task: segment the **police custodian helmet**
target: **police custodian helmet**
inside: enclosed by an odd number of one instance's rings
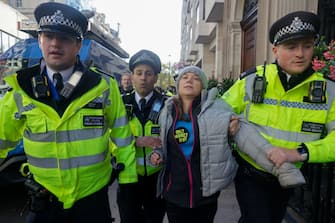
[[[317,39],[320,25],[320,21],[317,15],[311,12],[303,11],[296,11],[286,15],[278,20],[271,26],[269,34],[269,38],[271,43],[275,46],[284,42],[290,40],[308,37],[313,37]]]
[[[161,63],[160,58],[156,54],[151,51],[147,50],[140,50],[140,51],[136,53],[130,58],[129,63],[129,68],[133,73],[134,68],[139,64],[145,64],[151,66],[156,74],[160,73],[161,71]]]
[[[78,39],[82,39],[87,30],[88,23],[88,19],[80,12],[74,8],[68,5],[60,3],[54,2],[47,2],[41,4],[37,6],[34,12],[35,18],[38,24],[38,32],[51,32],[60,33],[76,37]]]

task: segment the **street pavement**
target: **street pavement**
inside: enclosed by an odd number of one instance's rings
[[[234,186],[232,183],[229,187],[221,191],[221,192],[218,203],[218,211],[216,215],[214,223],[237,223],[240,216],[240,213],[238,204],[235,195],[235,191]]]
[[[235,195],[234,185],[232,183],[229,187],[223,190],[222,191],[219,198],[218,205],[218,210],[215,219],[214,223],[237,223],[238,219],[240,215],[239,208],[236,200]],[[119,217],[118,210],[116,202],[116,192],[117,184],[115,181],[111,186],[109,190],[110,204],[112,212],[113,218],[115,218],[115,223],[120,223],[120,219]],[[168,222],[165,216],[164,223],[168,223]]]
[[[230,186],[223,190],[221,192],[218,202],[218,210],[215,218],[214,223],[237,223],[240,216],[240,213],[238,204],[236,199],[235,194],[234,184],[232,183]],[[114,223],[120,223],[120,220],[117,206],[116,201],[116,194],[117,182],[114,182],[111,186],[109,190],[110,204],[112,212],[113,218],[116,218],[115,219]],[[305,221],[301,220],[296,220],[299,218],[296,218],[289,222],[300,223],[305,223]],[[166,217],[166,215],[163,223],[169,223]],[[282,223],[288,223],[288,221],[284,220],[283,219]],[[291,213],[290,209],[288,207],[288,213]],[[291,216],[291,218],[293,217],[295,216]]]
[[[1,189],[0,191],[0,223],[24,223],[24,216],[20,216],[20,213],[25,204],[27,200],[27,193],[22,184]],[[218,209],[214,223],[237,223],[240,215],[239,208],[235,196],[234,184],[223,190],[222,191],[218,203]],[[120,219],[116,202],[116,192],[117,184],[116,182],[110,187],[109,192],[110,203],[112,214],[115,219],[115,223],[120,223]],[[291,223],[306,223],[301,220],[296,220],[299,218],[294,218],[293,221],[288,221]],[[169,223],[165,217],[164,223]],[[296,217],[291,214],[291,218]],[[287,223],[284,219],[283,223]],[[291,209],[288,209],[289,214]]]

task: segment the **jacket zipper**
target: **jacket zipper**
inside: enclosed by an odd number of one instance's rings
[[[193,206],[193,181],[191,167],[190,163],[187,159],[187,167],[189,182],[190,186],[189,197],[190,195],[189,205],[190,203],[190,208],[194,207]]]
[[[190,160],[187,159],[181,149],[177,142],[175,143],[178,145],[178,149],[184,158],[185,161],[187,165],[187,169],[189,184],[189,204],[190,208],[193,208],[193,179],[192,174],[191,161],[194,150],[194,148],[196,137],[194,137],[194,139],[192,147],[192,151],[191,155]],[[190,115],[190,116],[192,124],[193,133],[195,132],[194,129],[194,123],[192,111]],[[173,129],[175,129],[177,119],[175,117],[175,120],[173,124]],[[179,117],[178,116],[178,112],[176,112],[176,117]],[[191,107],[191,112],[192,110],[192,105]]]

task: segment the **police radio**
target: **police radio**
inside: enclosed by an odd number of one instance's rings
[[[263,76],[259,76],[257,75],[254,80],[253,86],[253,90],[252,101],[254,103],[263,103],[264,99],[264,95],[266,90],[266,79],[265,75],[266,63],[264,63],[263,72]]]
[[[308,97],[308,101],[312,103],[324,103],[326,100],[325,94],[326,90],[326,81],[316,80],[312,82],[311,81],[310,85]]]
[[[75,71],[71,76],[69,80],[68,80],[63,88],[60,93],[60,95],[67,99],[70,97],[73,91],[79,82],[83,74],[83,72],[79,71]]]
[[[37,98],[45,98],[51,95],[49,90],[48,83],[46,76],[42,75],[36,75],[31,78],[31,82],[34,96]]]
[[[158,123],[159,114],[163,104],[163,101],[158,99],[157,98],[154,102],[148,117],[149,121],[150,120],[154,123]]]
[[[82,77],[85,72],[90,68],[93,63],[93,60],[90,60],[88,65],[83,71],[79,70],[77,70],[72,74],[70,78],[65,84],[63,88],[60,93],[60,95],[66,99],[68,99],[72,94],[74,90],[78,84]],[[77,56],[77,60],[76,64],[79,64],[79,56]]]

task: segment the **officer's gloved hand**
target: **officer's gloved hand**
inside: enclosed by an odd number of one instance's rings
[[[120,173],[120,172],[124,170],[125,166],[123,163],[118,163],[115,156],[112,156],[111,161],[112,166],[113,170],[112,169],[111,179],[109,184],[111,185],[115,180],[116,179],[117,179]]]

